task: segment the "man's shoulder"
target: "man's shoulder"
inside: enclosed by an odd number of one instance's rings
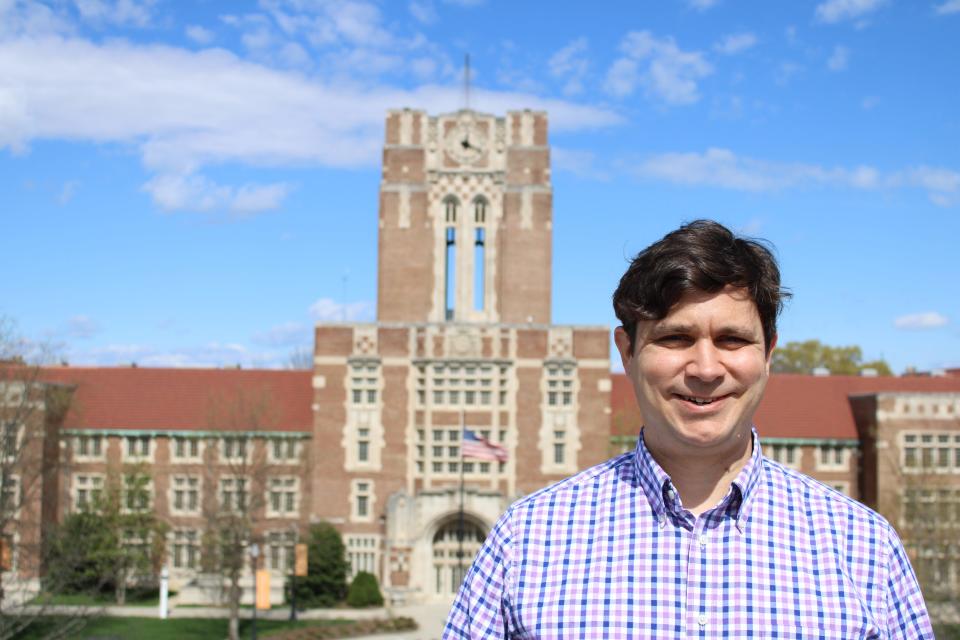
[[[518,500],[511,505],[509,512],[517,512],[541,506],[553,502],[569,498],[587,488],[592,492],[606,485],[623,480],[625,475],[632,478],[634,474],[633,460],[635,453],[631,451],[612,458],[541,489]]]
[[[884,517],[866,505],[819,480],[764,456],[762,459],[765,481],[775,494],[794,495],[804,502],[806,507],[811,510],[829,510],[836,519],[839,515],[850,522],[874,525],[887,531],[892,527]]]

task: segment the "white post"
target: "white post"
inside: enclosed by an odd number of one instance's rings
[[[163,566],[161,570],[161,574],[159,594],[159,619],[167,619],[168,615],[168,583],[169,575],[167,567]]]

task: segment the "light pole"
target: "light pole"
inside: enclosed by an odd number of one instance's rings
[[[256,625],[257,605],[257,561],[259,554],[259,548],[258,544],[254,542],[250,548],[251,565],[253,576],[253,606],[252,615],[251,640],[257,640],[257,629]]]
[[[297,621],[296,604],[296,551],[299,538],[299,529],[296,524],[292,524],[291,528],[294,535],[294,547],[293,545],[294,555],[290,580],[290,598],[291,602],[290,621]]]

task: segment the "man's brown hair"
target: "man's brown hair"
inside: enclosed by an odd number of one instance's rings
[[[746,290],[757,307],[763,329],[765,345],[768,354],[776,334],[776,319],[790,293],[780,285],[780,271],[772,251],[760,241],[738,237],[723,225],[711,220],[696,220],[680,227],[638,253],[622,277],[613,297],[614,311],[630,339],[631,351],[634,347],[637,321],[662,320],[683,296],[692,291],[715,293],[729,286]]]

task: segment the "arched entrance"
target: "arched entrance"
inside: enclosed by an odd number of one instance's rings
[[[442,525],[434,536],[432,544],[433,570],[433,592],[437,595],[447,595],[456,593],[469,567],[485,539],[485,534],[482,528],[474,522],[467,520],[463,521],[463,531],[462,548],[460,540],[460,524],[458,519],[453,519]]]

